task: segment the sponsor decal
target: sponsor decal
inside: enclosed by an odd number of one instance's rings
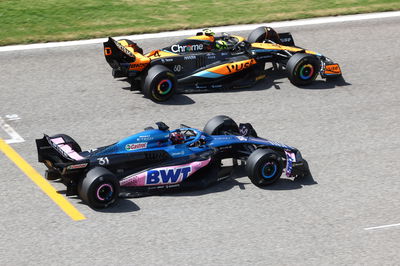
[[[252,59],[246,62],[239,62],[230,64],[225,67],[228,69],[229,73],[234,73],[250,67],[252,64],[254,59]]]
[[[87,163],[82,163],[84,164],[79,164],[71,165],[67,167],[68,170],[75,169],[79,169],[84,168],[89,164]]]
[[[262,56],[258,56],[257,59],[263,59],[272,58],[272,55],[264,55]]]
[[[202,51],[204,47],[203,48],[203,44],[184,45],[182,46],[178,44],[174,44],[176,45],[171,46],[171,51],[177,53],[189,52],[196,51]]]
[[[133,53],[132,53],[125,47],[118,42],[114,41],[115,45],[122,51],[129,56],[132,57],[134,56]]]
[[[222,85],[211,85],[211,88],[222,88]]]
[[[183,151],[172,153],[170,154],[173,156],[175,156],[184,155],[184,151],[182,150]]]
[[[292,40],[292,38],[288,37],[286,38],[280,38],[281,42],[286,43],[284,42],[288,43],[286,42],[291,42]]]
[[[340,74],[341,72],[340,68],[338,64],[334,64],[332,65],[326,65],[325,68],[325,73],[328,74]]]
[[[104,52],[105,56],[109,56],[112,55],[112,51],[110,47],[105,47]]]
[[[227,150],[231,149],[233,147],[230,145],[228,146],[223,146],[218,148],[220,151]]]
[[[190,56],[186,56],[185,55],[184,60],[195,60],[196,58],[196,56],[192,55]]]
[[[149,135],[144,135],[140,136],[135,140],[140,141],[149,141],[153,140],[153,137]]]
[[[248,139],[242,136],[237,136],[237,139],[241,141],[245,141]]]
[[[125,147],[125,149],[129,151],[130,150],[135,150],[147,148],[147,142],[141,142],[143,143],[139,143],[127,144]]]
[[[175,60],[170,58],[165,58],[165,60],[164,58],[165,62],[172,62]]]
[[[205,89],[208,87],[203,85],[204,86],[200,85],[197,85],[196,83],[195,88],[200,89]]]
[[[287,157],[286,174],[289,178],[290,177],[292,172],[293,166],[293,162],[296,162],[295,155],[293,152],[287,151],[285,150],[286,157]]]
[[[130,70],[141,70],[147,66],[149,64],[145,63],[130,63],[129,71]]]
[[[181,182],[187,178],[190,174],[192,170],[192,166],[186,166],[184,167],[176,168],[172,168],[168,169],[168,168],[161,169],[148,171],[146,179],[145,184],[149,185],[166,184],[171,184]]]

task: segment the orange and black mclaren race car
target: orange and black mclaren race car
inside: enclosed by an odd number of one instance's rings
[[[322,78],[333,78],[341,76],[341,71],[339,65],[321,54],[296,46],[290,33],[278,33],[270,27],[259,27],[252,31],[246,39],[242,37],[230,35],[225,33],[217,37],[208,29],[202,31],[195,36],[187,38],[170,46],[144,54],[142,49],[133,41],[124,39],[117,41],[110,37],[104,44],[104,52],[106,60],[113,69],[112,73],[115,78],[127,78],[133,89],[141,90],[145,96],[156,102],[167,101],[176,91],[204,91],[251,86],[257,81],[266,77],[266,72],[285,68],[290,82],[297,86],[309,85],[320,74]]]

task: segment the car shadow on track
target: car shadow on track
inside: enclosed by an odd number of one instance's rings
[[[333,89],[337,87],[348,86],[353,84],[346,82],[342,75],[341,77],[335,78],[336,79],[322,80],[317,80],[312,83],[312,84],[305,86],[298,87],[301,89],[316,90],[318,90]]]
[[[287,74],[285,70],[275,70],[277,71],[267,72],[266,78],[262,79],[251,86],[246,86],[237,88],[225,89],[218,89],[211,91],[190,91],[178,92],[172,97],[168,100],[164,102],[158,102],[158,104],[165,105],[188,105],[193,104],[196,102],[187,95],[193,94],[210,93],[230,93],[248,91],[254,91],[267,90],[273,88],[280,91],[280,84],[285,83],[278,80],[287,78]],[[316,90],[335,89],[333,88],[344,86],[348,86],[352,84],[347,82],[342,76],[334,79],[319,80],[315,80],[312,84],[304,86],[298,86],[299,89]],[[149,100],[138,90],[132,90],[130,86],[126,87],[122,87],[122,89],[131,91],[135,94],[141,95],[145,100]],[[126,79],[121,79],[120,81],[126,82]]]
[[[140,207],[137,205],[131,200],[123,198],[119,198],[115,204],[108,208],[102,209],[95,209],[88,206],[77,196],[71,196],[67,198],[71,199],[76,200],[78,204],[85,205],[95,211],[105,213],[123,213],[139,211]],[[65,195],[66,194],[66,190],[59,190],[58,193],[61,194]]]
[[[180,197],[181,196],[200,196],[212,193],[224,192],[236,187],[240,188],[241,190],[245,190],[247,185],[254,186],[248,178],[245,169],[242,165],[234,169],[231,174],[230,177],[223,181],[213,185],[204,189],[188,190],[184,191],[180,191],[172,193],[165,193],[160,196]],[[313,178],[313,177],[310,171],[309,175],[302,177],[297,177],[293,179],[286,178],[283,172],[281,179],[272,185],[260,188],[266,190],[288,190],[299,189],[305,186],[318,184]],[[240,181],[236,179],[241,179]]]

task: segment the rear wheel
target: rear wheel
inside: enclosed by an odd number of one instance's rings
[[[235,121],[231,118],[227,116],[223,115],[219,115],[214,117],[207,122],[205,126],[203,131],[208,134],[211,135],[223,135],[227,133],[225,132],[235,133],[239,133],[239,128]]]
[[[111,205],[117,200],[119,193],[120,188],[119,183],[116,177],[108,170],[102,167],[95,167],[88,172],[81,182],[78,187],[78,193],[81,199],[92,208],[105,208]]]
[[[247,160],[246,167],[246,171],[248,176],[253,184],[260,187],[272,184],[276,182],[280,177],[283,170],[283,166],[282,159],[279,154],[272,150],[268,149],[258,149],[251,153]]]
[[[302,86],[307,85],[313,82],[316,78],[320,70],[320,62],[316,56],[308,54],[302,53],[297,53],[292,56],[288,61],[286,67],[288,74],[289,79],[291,83],[297,86]]]
[[[155,65],[149,69],[145,77],[143,85],[142,90],[145,96],[156,102],[160,102],[165,101],[172,97],[176,90],[177,80],[174,73],[166,67],[161,65]]]

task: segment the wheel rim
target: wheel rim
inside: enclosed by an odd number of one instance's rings
[[[157,86],[157,92],[161,95],[165,95],[171,92],[173,85],[172,81],[168,79],[163,79],[165,80],[161,80]]]
[[[308,64],[301,66],[299,73],[300,74],[300,78],[304,80],[308,80],[308,79],[312,78],[312,77],[315,71],[314,68],[315,67],[311,64]]]
[[[269,161],[265,163],[261,170],[261,174],[264,179],[269,179],[273,177],[276,173],[277,171],[277,167],[276,163],[272,162],[273,161]]]
[[[114,192],[113,186],[110,184],[106,183],[99,186],[96,193],[97,199],[100,201],[106,202],[111,200],[113,196]]]

